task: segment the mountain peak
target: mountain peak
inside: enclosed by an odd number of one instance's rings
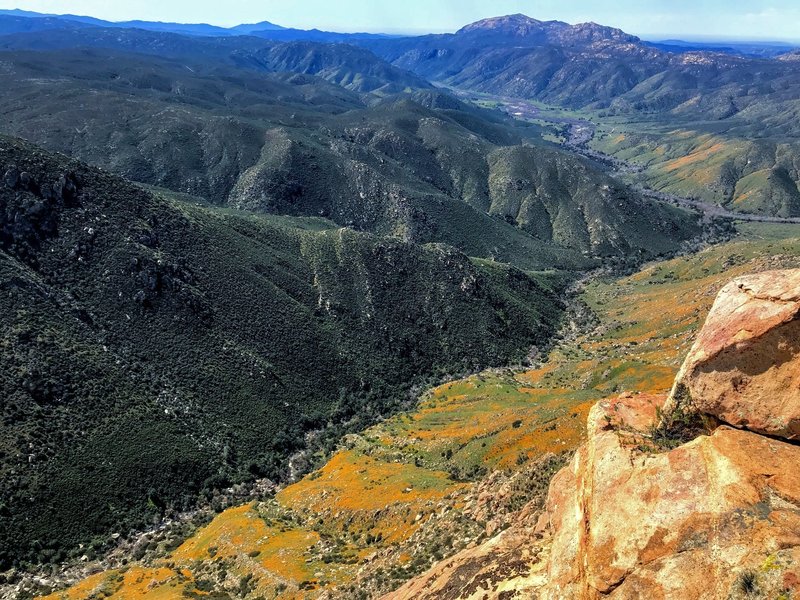
[[[635,43],[641,40],[637,37],[630,35],[619,29],[590,22],[571,25],[561,21],[541,21],[519,13],[510,15],[484,19],[468,25],[459,30],[456,34],[478,34],[500,36],[515,38],[524,38],[527,42],[569,44],[588,44],[600,41],[609,41],[629,43]]]
[[[586,22],[573,25],[569,27],[569,37],[576,41],[591,42],[606,40],[610,40],[620,42],[630,42],[635,43],[641,40],[637,37],[629,34],[620,29],[602,25],[592,22]]]
[[[556,26],[568,26],[567,24],[559,21],[551,21],[543,22],[520,13],[509,15],[489,18],[478,21],[465,26],[456,33],[461,34],[479,32],[488,32],[499,33],[524,37],[534,34],[540,34],[545,32],[549,28]]]

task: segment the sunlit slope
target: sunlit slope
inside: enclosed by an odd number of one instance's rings
[[[595,148],[644,169],[636,178],[657,190],[681,196],[697,198],[723,205],[730,210],[747,213],[792,217],[800,216],[800,194],[798,168],[800,164],[800,144],[791,140],[754,139],[700,130],[682,129],[659,131],[645,125],[627,124],[606,124],[592,143]]]
[[[111,50],[66,49],[55,51],[0,51],[7,67],[0,71],[0,82],[9,92],[0,97],[0,112],[6,115],[0,130],[81,159],[132,180],[202,197],[214,204],[273,214],[328,218],[340,226],[417,243],[446,243],[470,255],[510,263],[523,269],[559,268],[577,270],[594,267],[599,257],[651,259],[674,250],[700,232],[693,216],[644,198],[577,157],[547,147],[537,139],[539,129],[466,104],[442,90],[419,89],[414,93],[379,98],[342,89],[302,68],[281,60],[279,73],[265,72],[205,54],[211,42],[168,35],[160,46],[161,35],[133,30],[101,37]],[[332,54],[355,70],[364,51],[342,46],[309,45],[303,59],[315,64]],[[161,57],[140,53],[154,46],[164,49]],[[109,75],[107,60],[116,66]],[[222,49],[235,41],[222,40]]]
[[[424,395],[417,410],[394,417],[358,435],[349,436],[325,465],[279,493],[274,500],[228,509],[170,554],[148,558],[148,569],[127,566],[97,576],[51,599],[84,598],[88,586],[112,592],[111,598],[153,598],[129,584],[126,568],[152,581],[147,594],[170,592],[202,595],[203,589],[236,598],[242,581],[248,586],[244,597],[316,598],[325,590],[334,598],[357,598],[392,589],[402,581],[470,543],[494,535],[521,505],[511,501],[491,519],[478,516],[482,491],[495,498],[508,488],[508,478],[522,477],[529,498],[549,471],[537,463],[544,455],[573,450],[582,438],[586,412],[595,400],[619,392],[665,392],[720,286],[741,273],[800,265],[800,226],[742,225],[740,238],[691,256],[649,265],[634,275],[620,279],[597,280],[587,284],[580,298],[591,310],[577,309],[559,344],[543,367],[525,372],[493,371],[441,386]]]

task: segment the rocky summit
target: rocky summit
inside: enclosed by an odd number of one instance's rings
[[[678,376],[672,395],[627,393],[595,404],[588,417],[588,440],[551,482],[545,509],[538,516],[524,509],[515,524],[496,538],[436,565],[431,571],[389,595],[385,599],[438,598],[483,598],[602,599],[714,600],[722,598],[790,598],[800,590],[800,449],[794,441],[800,412],[789,372],[797,370],[800,356],[794,346],[800,270],[766,272],[737,279],[722,289]]]

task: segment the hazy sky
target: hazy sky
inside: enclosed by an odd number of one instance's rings
[[[466,23],[485,17],[520,12],[539,19],[557,19],[573,23],[591,21],[619,27],[629,32],[653,38],[674,35],[685,37],[717,37],[800,41],[800,0],[391,0],[26,0],[0,0],[0,8],[19,8],[43,12],[83,14],[113,20],[140,19],[185,22],[203,22],[226,25],[267,20],[284,26],[342,31],[425,32],[453,31]]]

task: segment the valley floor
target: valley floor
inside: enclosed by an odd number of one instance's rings
[[[171,551],[156,533],[147,541],[149,548],[139,562],[86,566],[83,580],[68,589],[45,597],[49,600],[96,598],[369,598],[391,591],[438,560],[484,541],[510,525],[521,507],[543,501],[549,479],[583,439],[587,412],[595,401],[616,393],[666,392],[719,288],[733,277],[747,273],[800,265],[800,225],[741,223],[736,239],[692,255],[647,265],[633,276],[592,280],[586,284],[560,340],[540,367],[526,371],[494,370],[435,388],[423,396],[416,410],[390,418],[358,435],[348,436],[327,463],[270,499],[227,509]]]

